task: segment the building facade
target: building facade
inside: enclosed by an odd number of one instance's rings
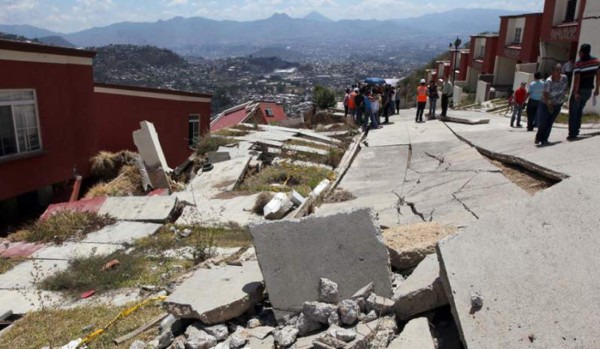
[[[72,179],[75,173],[86,176],[90,173],[90,158],[100,151],[136,150],[131,133],[139,127],[139,122],[145,120],[155,123],[168,163],[176,166],[190,155],[190,135],[197,137],[209,129],[211,95],[100,84],[94,84],[92,63],[96,52],[9,41],[0,40],[0,70],[2,74],[0,81],[0,209],[14,210],[19,201],[17,197],[24,195],[44,197],[45,204],[51,199],[54,186],[60,185]]]

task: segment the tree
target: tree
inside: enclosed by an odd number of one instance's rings
[[[336,103],[335,93],[329,89],[323,86],[317,85],[314,91],[314,95],[313,99],[318,108],[323,109],[334,107]]]

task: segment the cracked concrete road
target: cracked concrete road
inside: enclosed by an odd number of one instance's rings
[[[392,117],[393,124],[385,125],[383,129],[371,131],[346,175],[339,185],[350,192],[357,198],[348,202],[324,204],[317,211],[317,215],[325,215],[349,208],[360,207],[370,207],[378,214],[381,225],[385,227],[431,221],[462,228],[479,219],[483,213],[496,210],[499,206],[525,199],[529,195],[506,178],[499,169],[482,156],[476,149],[459,138],[446,124],[439,121],[431,121],[421,124],[414,123],[413,110],[401,111],[401,116]],[[465,128],[477,126],[461,125]]]

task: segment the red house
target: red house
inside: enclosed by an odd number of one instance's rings
[[[477,86],[477,82],[480,78],[480,75],[489,75],[494,74],[495,63],[499,36],[496,34],[480,34],[471,36],[470,45],[470,62],[468,68],[466,80],[467,80],[467,85],[471,90],[475,90]]]
[[[254,123],[268,125],[278,124],[282,121],[287,120],[287,118],[282,104],[270,102],[247,102],[224,111],[211,121],[210,128],[211,132],[234,126],[241,123]]]
[[[498,41],[493,84],[496,86],[508,86],[513,87],[518,64],[525,64],[530,63],[537,64],[539,54],[540,40],[540,35],[543,13],[532,13],[512,16],[501,16],[501,21]],[[533,69],[535,73],[537,67],[534,64]]]
[[[456,81],[465,81],[467,77],[467,73],[469,65],[471,60],[470,55],[470,49],[460,49],[456,50],[451,48],[451,54],[450,69],[456,69],[455,77]],[[452,79],[452,71],[450,71],[450,76]]]
[[[30,199],[27,204],[38,201],[45,205],[50,201],[54,187],[71,179],[76,172],[84,176],[89,175],[90,166],[89,159],[100,150],[115,151],[125,149],[136,150],[131,133],[139,127],[139,121],[147,120],[155,124],[167,160],[174,168],[192,152],[189,147],[191,140],[209,129],[211,95],[101,84],[94,84],[92,62],[96,52],[19,42],[0,40],[0,134],[0,211],[10,214],[16,212],[24,194]]]
[[[575,60],[577,55],[578,47],[577,48],[586,0],[545,0],[544,11],[541,27],[541,71],[549,74],[556,63],[562,63],[571,59]]]

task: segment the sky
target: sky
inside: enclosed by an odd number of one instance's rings
[[[246,21],[270,17],[274,13],[285,13],[293,17],[301,17],[312,11],[316,11],[334,20],[345,19],[388,19],[412,17],[434,12],[440,12],[458,8],[491,8],[530,12],[542,11],[543,0],[373,0],[0,0],[0,24],[27,24],[63,33],[69,33],[93,27],[99,27],[122,21],[143,22],[151,22],[169,19],[177,16],[190,17],[200,16],[213,19]]]

